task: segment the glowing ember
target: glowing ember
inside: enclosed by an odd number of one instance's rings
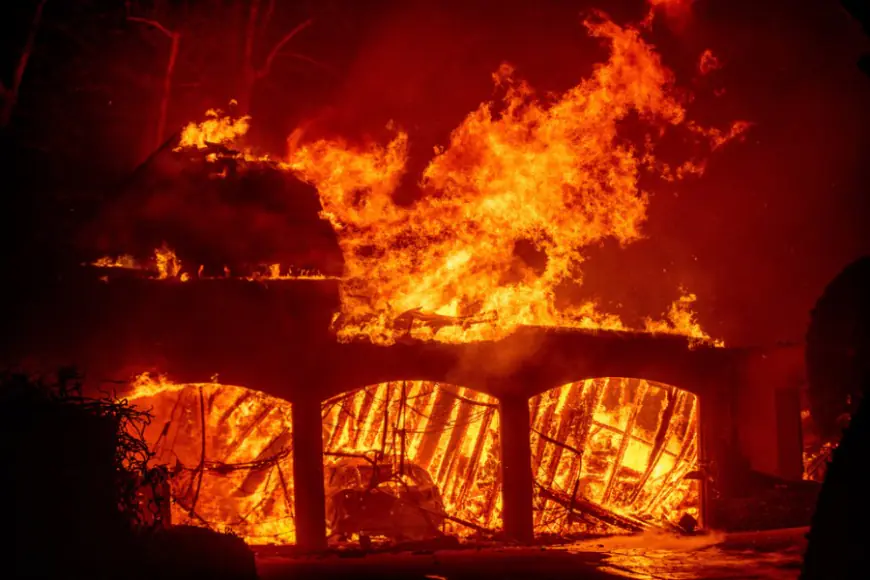
[[[669,15],[684,15],[690,12],[694,0],[647,0],[653,10],[657,8],[662,9]]]
[[[244,388],[214,383],[176,384],[144,374],[137,377],[127,398],[142,408],[151,409],[154,419],[145,432],[149,445],[156,454],[154,463],[168,465],[171,475],[173,523],[205,526],[234,532],[252,544],[295,542],[293,505],[292,450],[291,443],[292,427],[289,403]]]
[[[324,404],[323,415],[324,450],[327,462],[335,463],[347,457],[361,457],[372,463],[385,458],[399,470],[399,465],[416,466],[428,472],[438,489],[448,518],[439,528],[443,531],[464,536],[477,531],[498,529],[501,525],[501,493],[498,438],[499,418],[496,400],[474,390],[420,381],[407,381],[375,385],[332,399]]]
[[[642,529],[650,525],[676,524],[684,514],[699,518],[699,488],[697,480],[685,478],[698,467],[697,398],[692,394],[652,382],[630,379],[595,379],[563,386],[533,398],[531,402],[533,451],[532,459],[536,485],[536,532],[563,533],[583,531],[611,531],[615,529]],[[587,502],[602,509],[589,509]]]
[[[91,264],[91,265],[102,268],[113,268],[134,269],[138,269],[141,267],[132,255],[125,254],[114,258],[108,256],[100,258]]]
[[[122,255],[114,258],[110,257],[102,257],[90,265],[101,268],[119,268],[139,270],[150,273],[160,280],[179,280],[183,282],[190,280],[194,276],[198,279],[214,279],[214,277],[203,275],[203,265],[199,266],[196,272],[192,274],[183,268],[182,263],[173,249],[164,244],[161,248],[155,249],[153,259],[144,263],[137,260],[132,255]],[[331,276],[326,276],[317,271],[290,267],[285,267],[278,263],[260,265],[247,275],[238,277],[246,280],[253,281],[284,280],[315,280],[338,279]],[[232,273],[225,267],[222,278],[232,277]]]
[[[155,261],[158,274],[158,279],[178,278],[181,271],[182,265],[174,250],[168,247],[164,244],[161,248],[155,250]],[[181,281],[186,281],[183,276]]]

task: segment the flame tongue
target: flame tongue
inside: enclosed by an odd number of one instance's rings
[[[389,125],[394,137],[388,144],[353,145],[341,139],[304,142],[301,129],[289,136],[290,152],[287,161],[275,161],[247,150],[228,153],[234,163],[265,163],[292,172],[317,188],[323,209],[321,216],[333,225],[345,259],[341,314],[334,319],[340,340],[362,337],[387,345],[409,333],[416,338],[454,342],[499,339],[520,325],[562,326],[593,329],[626,329],[618,316],[599,311],[594,301],[557,307],[556,288],[581,284],[585,248],[609,238],[626,245],[642,237],[649,196],[637,184],[642,172],[670,181],[703,172],[704,159],[687,159],[673,166],[655,158],[656,141],[676,126],[712,151],[741,134],[749,125],[738,121],[728,130],[703,127],[689,120],[674,88],[673,76],[636,28],[619,26],[600,15],[584,24],[591,35],[609,43],[610,57],[591,76],[560,96],[543,100],[505,64],[492,76],[504,97],[481,105],[454,130],[446,147],[438,148],[419,180],[421,198],[409,207],[395,204],[393,196],[407,173],[409,134]],[[211,145],[232,143],[247,132],[248,118],[233,120],[211,110],[205,122],[186,126],[179,148],[204,149]],[[684,291],[662,321],[646,320],[644,330],[708,339],[690,311],[694,296]],[[642,143],[632,143],[621,134],[623,126],[639,121],[648,128]]]
[[[392,343],[400,332],[389,323],[405,312],[419,312],[466,319],[465,325],[419,325],[411,331],[421,338],[455,341],[499,338],[520,324],[554,325],[622,329],[620,319],[600,313],[591,302],[566,311],[556,308],[555,289],[565,281],[581,284],[582,249],[610,237],[624,244],[640,238],[648,197],[637,186],[641,170],[656,170],[667,177],[671,169],[655,161],[651,137],[640,150],[619,138],[619,124],[634,112],[653,127],[653,135],[684,122],[685,112],[672,93],[672,75],[636,31],[605,20],[585,24],[592,35],[609,41],[612,55],[589,78],[550,103],[544,103],[526,83],[515,79],[512,68],[504,64],[493,77],[505,95],[500,103],[484,103],[452,133],[448,147],[438,151],[421,177],[424,197],[409,208],[397,206],[391,199],[406,167],[408,135],[400,131],[386,147],[355,148],[342,141],[318,141],[293,149],[288,166],[319,189],[325,216],[336,228],[346,263],[340,337],[366,336],[380,343]],[[515,251],[521,243],[531,244],[540,264],[530,264]],[[485,325],[467,325],[468,316],[491,321]],[[656,330],[673,328],[667,322]],[[701,137],[711,136],[692,128]]]

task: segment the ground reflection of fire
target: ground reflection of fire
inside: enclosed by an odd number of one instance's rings
[[[586,531],[640,530],[652,525],[677,524],[686,513],[696,519],[699,515],[699,488],[697,480],[684,477],[698,468],[698,405],[696,396],[675,388],[644,380],[605,378],[573,383],[547,392],[532,399],[532,462],[536,480],[536,503],[535,526],[538,533],[568,533]]]
[[[476,532],[498,529],[501,525],[501,494],[498,434],[499,416],[496,399],[470,389],[422,381],[405,381],[379,384],[355,391],[327,401],[323,408],[324,449],[328,466],[350,456],[365,457],[368,462],[384,458],[398,471],[414,465],[427,471],[440,493],[447,518],[440,524],[441,531],[462,536]]]
[[[166,465],[170,472],[173,523],[205,526],[233,532],[252,544],[295,542],[295,526],[293,509],[292,432],[290,403],[245,388],[214,383],[176,384],[142,375],[136,379],[133,392],[128,398],[141,408],[150,408],[154,418],[145,432],[149,445],[156,454],[153,462]]]

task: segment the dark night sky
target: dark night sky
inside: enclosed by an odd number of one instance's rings
[[[653,187],[645,239],[623,250],[606,244],[589,250],[587,290],[628,317],[661,312],[683,285],[697,294],[700,320],[710,333],[736,345],[802,340],[810,308],[829,280],[849,262],[870,251],[867,229],[870,138],[870,82],[854,65],[868,40],[835,0],[697,0],[687,21],[658,21],[652,39],[684,85],[689,83],[700,52],[710,47],[725,65],[709,82],[727,90],[715,99],[709,86],[699,86],[690,113],[702,121],[722,125],[739,118],[755,123],[744,142],[730,145],[712,159],[705,177],[673,186]],[[580,27],[580,11],[591,6],[606,10],[619,22],[638,19],[645,9],[639,0],[585,2],[540,0],[533,2],[277,2],[273,39],[312,13],[318,21],[293,47],[329,65],[329,71],[282,59],[254,96],[252,142],[281,154],[286,136],[298,123],[317,117],[321,128],[351,135],[376,130],[391,118],[409,130],[414,151],[428,151],[492,92],[490,73],[507,60],[540,91],[565,89],[577,83],[604,54]],[[153,126],[166,40],[124,24],[120,2],[55,3],[48,0],[44,25],[22,88],[20,107],[2,139],[11,185],[2,191],[8,270],[39,259],[74,262],[71,239],[84,221],[113,197],[112,184],[142,158],[144,134]],[[203,15],[173,23],[190,27],[190,50],[182,55],[170,116],[170,127],[199,118],[206,107],[224,104],[232,95],[236,61],[227,56],[234,37],[195,36]],[[27,26],[28,10],[5,20],[2,48],[7,55],[0,77],[8,84],[12,63]],[[226,10],[205,27],[235,29],[241,11]],[[225,7],[244,3],[216,2]]]

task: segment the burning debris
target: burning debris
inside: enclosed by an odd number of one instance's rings
[[[378,384],[328,400],[322,405],[327,527],[335,541],[385,537],[397,542],[445,536],[494,538],[501,529],[501,475],[499,455],[499,414],[497,401],[474,390],[422,381]],[[679,529],[699,519],[699,487],[690,474],[698,471],[697,399],[689,393],[654,383],[624,379],[602,379],[567,385],[531,399],[532,464],[536,486],[535,530],[538,535],[570,535],[656,528]],[[293,543],[294,537],[292,454],[289,404],[241,388],[215,384],[178,385],[142,375],[130,397],[139,406],[149,406],[156,419],[146,434],[156,453],[156,461],[170,466],[174,521],[231,530],[250,543]]]
[[[371,386],[326,402],[323,413],[324,455],[340,462],[349,457],[364,460],[372,466],[391,465],[383,468],[396,477],[387,477],[402,493],[381,491],[403,502],[403,511],[416,509],[422,521],[438,521],[438,526],[430,526],[433,532],[466,536],[477,533],[491,534],[501,526],[501,487],[499,478],[498,411],[495,399],[470,389],[422,381],[405,381]],[[425,496],[411,503],[403,497],[409,494]],[[404,490],[405,484],[416,488],[416,493]],[[427,490],[440,497],[425,497]],[[379,487],[377,479],[368,486]]]
[[[583,381],[555,389],[532,399],[533,467],[538,495],[535,524],[537,532],[562,535],[593,530],[608,531],[638,531],[652,527],[681,528],[680,520],[686,516],[699,520],[700,492],[697,481],[686,476],[698,470],[698,443],[697,398],[692,394],[649,381],[613,378]]]
[[[194,384],[175,384],[146,375],[139,376],[128,399],[141,408],[149,409],[155,418],[144,433],[158,463],[169,467],[172,495],[172,520],[174,524],[187,524],[231,531],[252,544],[294,542],[292,455],[290,403],[242,388],[214,383]]]

